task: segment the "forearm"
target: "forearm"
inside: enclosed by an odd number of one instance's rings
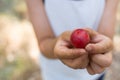
[[[116,17],[116,13],[118,2],[118,0],[107,0],[106,2],[106,6],[105,7],[104,12],[99,25],[98,32],[107,36],[111,38],[112,40],[114,33],[115,29]]]
[[[39,47],[41,52],[42,52],[42,54],[48,58],[55,58],[54,54],[53,56],[53,51],[55,43],[56,43],[56,39],[54,34],[51,28],[51,26],[49,22],[44,8],[44,4],[43,4],[42,0],[26,0],[27,5],[29,13],[29,16],[31,21],[33,25],[33,28],[35,32],[38,42]]]
[[[57,58],[54,54],[54,49],[56,42],[57,38],[47,38],[49,39],[45,39],[45,40],[41,42],[40,46],[40,50],[43,54],[45,57],[52,59],[56,59]]]

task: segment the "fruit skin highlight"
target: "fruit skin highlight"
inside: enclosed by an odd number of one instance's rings
[[[85,47],[90,41],[90,37],[87,31],[83,29],[77,29],[73,31],[70,38],[72,45],[76,48],[85,48]]]

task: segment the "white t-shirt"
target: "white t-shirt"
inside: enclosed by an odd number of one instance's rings
[[[45,0],[45,6],[46,12],[47,14],[53,30],[57,37],[59,35],[63,32],[67,30],[73,30],[77,28],[89,27],[95,30],[96,30],[99,24],[102,14],[104,10],[105,4],[105,0]],[[40,63],[43,79],[44,80],[95,80],[101,75],[89,75],[86,69],[82,69],[76,70],[70,68],[65,65],[59,60],[54,60],[48,59],[41,55],[40,56]]]

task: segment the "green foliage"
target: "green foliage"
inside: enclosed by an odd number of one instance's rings
[[[14,2],[13,0],[0,0],[0,12],[6,12],[12,9]]]
[[[13,16],[11,17],[16,17],[21,20],[26,18],[26,6],[24,0],[0,0],[0,14],[5,14]]]

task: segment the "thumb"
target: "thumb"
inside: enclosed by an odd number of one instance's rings
[[[91,39],[98,35],[99,33],[94,30],[89,28],[85,28],[86,31],[88,32]]]
[[[72,33],[72,31],[66,31],[62,33],[61,36],[62,40],[69,41],[70,41],[70,37]]]

